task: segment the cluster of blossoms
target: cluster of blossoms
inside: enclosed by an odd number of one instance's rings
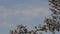
[[[36,26],[34,27],[36,28],[30,31],[26,28],[27,27],[22,25],[22,24],[20,25],[19,25],[16,27],[18,28],[13,31],[14,30],[10,30],[10,34],[38,34],[37,31],[43,31],[47,32],[46,26],[44,24],[42,27],[40,23],[38,27]],[[42,34],[41,32],[40,34]]]

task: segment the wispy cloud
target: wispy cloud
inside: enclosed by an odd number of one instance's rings
[[[24,24],[24,25],[27,25],[28,27],[31,26],[32,27],[33,25],[36,25],[40,23],[43,23],[43,20],[45,16],[47,16],[50,15],[51,12],[49,10],[47,5],[49,5],[47,4],[47,1],[44,0],[0,0],[0,28],[2,27],[5,27],[3,29],[0,29],[0,30],[2,30],[2,32],[0,34],[7,34],[7,32],[9,29],[8,29],[8,26],[10,28],[11,25],[14,28],[16,24]],[[4,33],[2,33],[3,31]],[[3,30],[3,29],[5,29]],[[6,27],[7,27],[7,28]],[[6,29],[6,30],[5,30]]]
[[[6,25],[6,26],[9,25],[10,21],[11,23],[14,23],[15,19],[17,22],[15,22],[16,24],[18,21],[23,21],[24,22],[24,21],[31,21],[35,19],[40,18],[44,16],[46,16],[50,14],[50,12],[47,10],[47,7],[46,8],[45,7],[39,7],[40,6],[32,5],[32,6],[31,5],[24,5],[24,4],[21,5],[22,4],[14,6],[15,8],[8,8],[4,6],[0,6],[1,8],[0,8],[0,15],[2,19],[4,19],[4,21],[6,21],[7,23],[2,23],[5,26]],[[23,7],[22,8],[20,8],[21,6],[24,6],[24,8]],[[19,7],[16,9],[16,7]],[[17,20],[19,20],[17,21]],[[34,6],[35,6],[35,7]],[[22,9],[23,8],[23,9]],[[22,22],[21,22],[22,23]],[[6,24],[7,24],[7,25]]]
[[[0,27],[2,28],[3,27],[12,27],[14,25],[9,23],[3,22],[5,23],[0,23]]]

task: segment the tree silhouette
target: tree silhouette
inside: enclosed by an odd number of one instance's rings
[[[46,18],[45,21],[50,31],[54,33],[52,34],[56,34],[54,32],[55,30],[59,32],[60,26],[60,21],[59,23],[60,19],[60,15],[59,17],[60,13],[60,0],[48,0],[49,2],[49,4],[50,8],[49,8],[52,12],[51,17],[52,15],[52,19]]]

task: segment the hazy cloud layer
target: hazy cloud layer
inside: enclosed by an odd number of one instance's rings
[[[47,7],[40,7],[36,5],[32,5],[32,6],[31,5],[27,5],[26,6],[22,4],[14,6],[14,8],[6,8],[5,6],[0,6],[0,18],[1,18],[0,20],[2,19],[2,22],[4,22],[4,21],[8,23],[12,22],[11,23],[14,23],[14,21],[18,20],[16,23],[19,21],[23,21],[24,22],[24,21],[31,21],[35,19],[37,19],[43,17],[43,16],[47,16],[49,14],[50,14],[49,11],[47,10]],[[21,7],[21,6],[24,6],[24,7]],[[16,9],[16,7],[19,7]],[[22,22],[20,22],[21,24]],[[21,8],[20,7],[21,7]],[[4,25],[4,24],[3,24]]]
[[[47,16],[48,16],[48,18],[51,13],[48,8],[49,8],[48,5],[47,0],[46,1],[44,0],[0,0],[0,29],[1,27],[0,32],[1,30],[0,34],[7,34],[9,33],[9,29],[12,28],[17,27],[14,25],[19,24],[29,25],[28,26],[29,28],[34,26],[35,25],[42,23],[43,23],[44,18]],[[2,28],[3,28],[3,29],[2,30]],[[5,30],[6,30],[6,31],[5,32]],[[7,32],[8,30],[8,33]],[[4,32],[5,33],[3,33],[3,32]]]

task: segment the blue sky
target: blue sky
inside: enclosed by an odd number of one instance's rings
[[[24,24],[25,25],[29,28],[31,29],[32,27],[38,25],[39,24],[43,24],[45,22],[43,22],[45,18],[45,17],[49,17],[51,13],[49,9],[48,0],[0,0],[0,34],[9,34],[9,30],[11,29],[15,29],[16,25],[20,24]]]

